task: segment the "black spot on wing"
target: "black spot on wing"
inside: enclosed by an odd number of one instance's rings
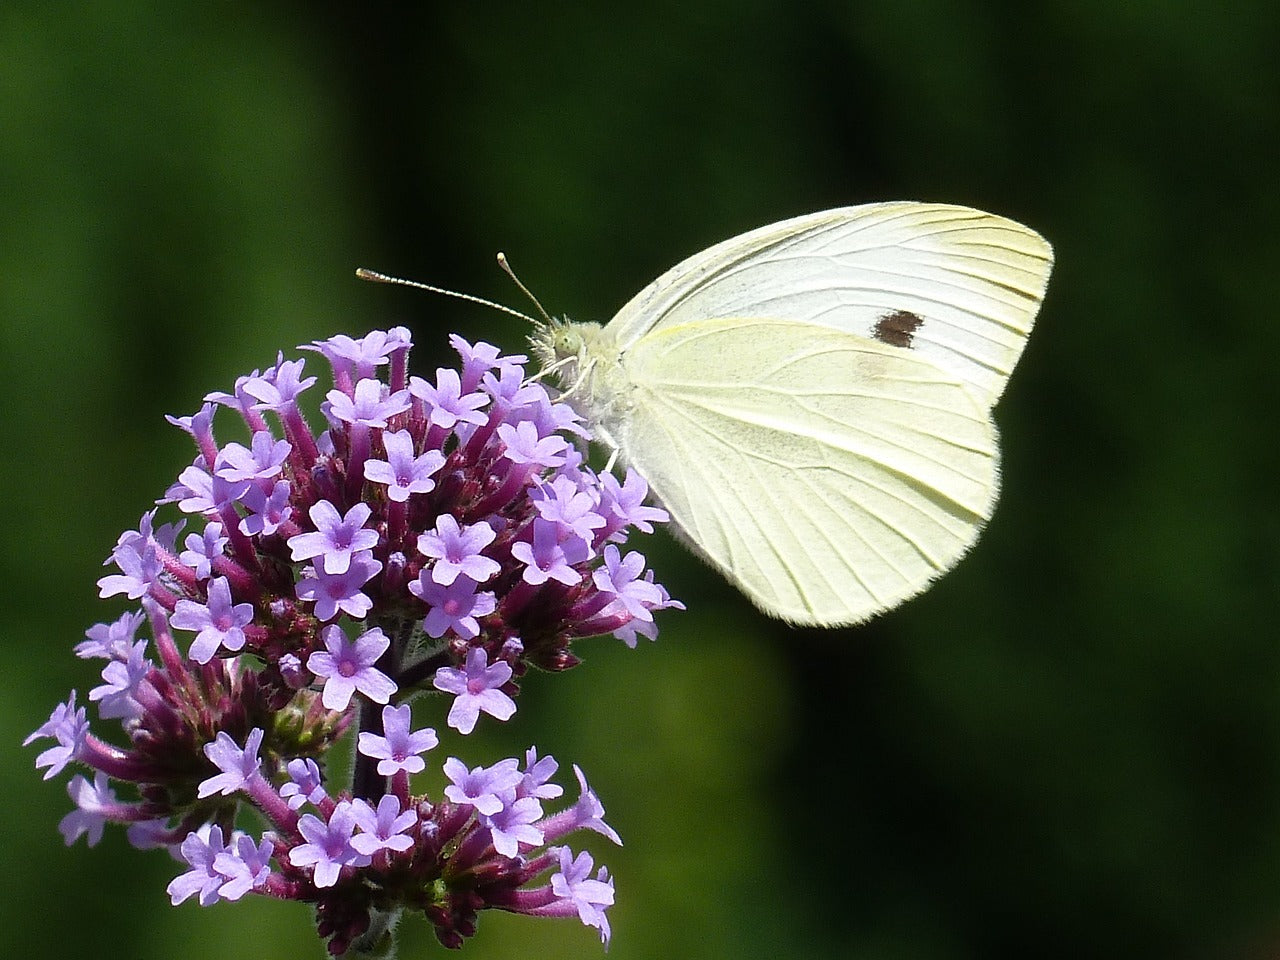
[[[922,318],[915,314],[904,310],[897,310],[880,316],[873,329],[874,338],[885,344],[908,349],[912,346],[913,334],[924,322]]]

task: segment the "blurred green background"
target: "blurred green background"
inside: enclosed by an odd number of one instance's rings
[[[1024,220],[1054,242],[1058,262],[1038,328],[998,411],[1005,451],[1003,502],[977,549],[929,594],[857,631],[794,631],[765,619],[662,535],[640,544],[688,613],[667,615],[657,645],[584,644],[582,669],[529,680],[514,722],[481,728],[495,757],[531,743],[587,770],[627,846],[591,845],[618,877],[612,958],[734,958],[1275,957],[1280,950],[1280,510],[1276,503],[1280,269],[1280,8],[1273,2],[784,2],[707,0],[626,4],[31,3],[0,5],[0,242],[4,457],[1,766],[7,807],[0,833],[7,878],[0,916],[5,955],[29,958],[319,958],[307,907],[270,903],[171,908],[163,891],[176,865],[129,849],[116,830],[97,848],[64,848],[55,826],[69,805],[60,779],[43,784],[19,742],[74,685],[85,696],[97,669],[70,654],[85,628],[124,609],[95,599],[102,557],[191,457],[185,437],[162,421],[300,342],[402,323],[415,329],[417,373],[449,361],[447,331],[521,350],[525,330],[495,312],[352,279],[360,264],[525,306],[491,259],[502,248],[552,312],[602,321],[658,272],[707,244],[785,216],[861,201],[920,198],[969,204]],[[472,958],[601,957],[592,930],[489,913],[465,953]],[[423,921],[406,922],[403,958],[442,954]]]

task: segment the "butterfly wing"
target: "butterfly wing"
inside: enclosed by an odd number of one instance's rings
[[[915,594],[959,560],[991,512],[997,489],[997,443],[989,414],[960,380],[913,353],[834,329],[786,320],[725,318],[664,325],[637,340],[622,359],[631,399],[610,425],[624,457],[643,474],[679,530],[704,557],[766,612],[800,624],[840,625],[859,622]]]
[[[1051,247],[1037,233],[1011,220],[962,206],[896,202],[841,208],[795,218],[745,233],[686,259],[649,285],[624,306],[606,328],[624,352],[649,333],[699,320],[726,317],[770,317],[830,327],[914,351],[971,386],[986,406],[994,406],[1023,348],[1042,300],[1052,263]]]

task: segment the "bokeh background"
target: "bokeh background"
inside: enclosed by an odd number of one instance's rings
[[[3,781],[1,935],[6,955],[36,959],[85,955],[128,960],[321,957],[305,906],[270,903],[171,908],[163,891],[175,865],[131,850],[116,830],[97,848],[64,848],[55,828],[68,805],[61,779],[42,783],[20,741],[74,685],[84,696],[97,672],[70,652],[85,628],[124,609],[95,599],[102,557],[190,458],[186,438],[163,421],[301,342],[403,323],[415,329],[417,373],[449,361],[447,331],[520,350],[525,331],[499,313],[353,280],[362,264],[525,306],[491,259],[502,248],[552,311],[602,321],[654,275],[700,247],[781,217],[854,202],[912,197],[970,204],[1024,220],[1054,242],[1058,262],[1038,327],[998,412],[1005,448],[1004,499],[977,549],[928,595],[856,631],[795,631],[767,620],[662,535],[643,546],[688,613],[667,615],[659,643],[631,652],[611,640],[583,644],[580,670],[529,680],[513,723],[482,728],[495,757],[532,743],[588,770],[627,846],[593,845],[618,878],[612,958],[996,959],[1029,956],[1264,958],[1280,955],[1280,527],[1276,360],[1280,355],[1280,7],[1266,0],[1187,3],[695,0],[624,4],[8,2],[0,6],[0,355],[4,375],[0,752]],[[473,958],[601,957],[592,930],[489,913],[465,951]],[[403,958],[440,954],[423,921],[406,921]]]

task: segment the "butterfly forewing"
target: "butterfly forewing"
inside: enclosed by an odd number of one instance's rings
[[[1015,222],[966,207],[903,202],[849,207],[803,216],[754,230],[712,247],[678,264],[634,297],[608,326],[623,353],[657,330],[699,320],[732,317],[775,318],[820,325],[891,343],[878,335],[904,315],[914,319],[908,347],[967,384],[984,404],[993,406],[1018,359],[1044,293],[1052,261],[1050,247],[1038,234]]]

